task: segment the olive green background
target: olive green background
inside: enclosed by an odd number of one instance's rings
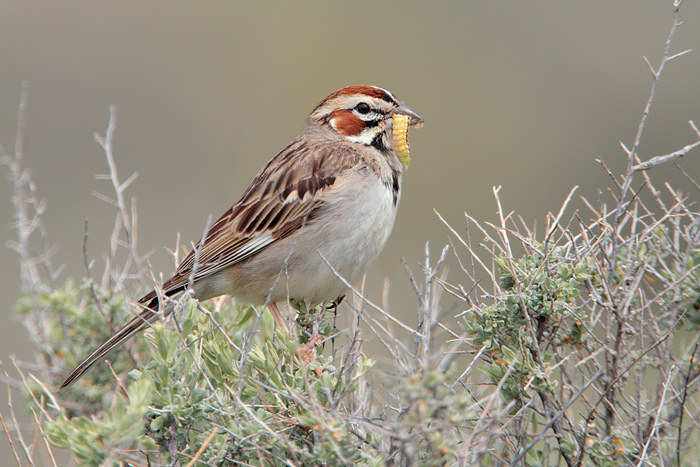
[[[84,275],[82,248],[85,219],[90,221],[89,255],[100,263],[113,225],[113,209],[90,194],[94,189],[110,195],[109,183],[93,179],[95,174],[107,172],[104,155],[91,134],[106,130],[109,104],[116,104],[118,116],[115,152],[122,180],[135,171],[140,174],[130,193],[138,199],[140,251],[155,250],[150,260],[155,273],[169,274],[173,269],[165,247],[174,247],[178,231],[185,242],[199,238],[209,215],[217,217],[235,202],[260,167],[298,133],[315,104],[335,89],[351,84],[374,84],[388,88],[426,119],[425,127],[411,132],[412,164],[405,176],[401,209],[390,241],[368,277],[370,298],[380,303],[382,279],[390,279],[390,310],[411,325],[415,320],[416,301],[399,260],[403,255],[418,275],[425,242],[430,241],[435,256],[447,240],[447,230],[432,211],[436,209],[459,231],[465,230],[464,211],[482,222],[496,221],[492,187],[500,185],[505,211],[515,210],[530,224],[542,226],[545,213],[557,210],[574,184],[582,186],[578,193],[594,199],[610,182],[594,158],[601,157],[618,172],[626,163],[619,140],[631,146],[652,81],[642,55],[657,65],[672,21],[670,1],[508,2],[248,2],[26,2],[6,0],[0,6],[0,144],[12,154],[21,81],[30,82],[25,164],[32,169],[39,193],[49,201],[45,224],[57,249],[53,263],[66,265],[62,278]],[[670,152],[696,140],[686,121],[700,121],[700,50],[671,63],[662,81],[640,151],[643,158]],[[17,257],[4,247],[0,251],[0,358],[7,367],[11,353],[27,360],[31,355],[24,330],[10,310],[19,293]],[[687,0],[673,50],[700,49],[700,6]],[[13,239],[10,182],[0,182],[0,241]],[[656,170],[654,177],[690,189],[673,165]],[[700,151],[681,161],[686,170],[700,179]],[[469,286],[453,264],[450,278]],[[6,440],[1,439],[0,459],[9,459]],[[7,413],[5,392],[0,393],[0,410]],[[445,311],[453,316],[460,308]]]

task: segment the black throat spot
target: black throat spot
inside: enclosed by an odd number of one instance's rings
[[[370,144],[373,147],[383,152],[387,152],[389,150],[388,149],[384,142],[384,135],[381,131],[375,135]]]
[[[400,173],[396,171],[392,171],[392,178],[393,200],[395,206],[397,205],[400,188],[400,184],[399,182],[400,178]]]

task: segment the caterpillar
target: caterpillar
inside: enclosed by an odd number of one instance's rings
[[[399,159],[402,164],[404,170],[406,170],[410,163],[410,148],[408,140],[408,130],[410,123],[411,117],[399,114],[395,114],[393,117],[393,134],[394,150]]]

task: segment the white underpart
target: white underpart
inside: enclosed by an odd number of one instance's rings
[[[284,277],[285,284],[272,296],[282,294],[281,299],[286,298],[287,289],[291,298],[304,298],[313,303],[334,298],[344,293],[346,286],[335,275],[328,264],[349,283],[356,283],[383,249],[393,227],[397,209],[391,188],[366,176],[361,178],[353,176],[343,180],[344,187],[327,194],[326,201],[332,206],[330,219],[326,223],[298,237],[292,246],[293,250],[303,251],[312,248],[317,254],[297,257],[293,251],[289,257],[289,270],[295,272]],[[333,193],[342,192],[343,197]]]
[[[367,173],[368,169],[358,167],[340,180],[331,188],[324,192],[323,214],[295,233],[260,250],[255,256],[255,261],[242,261],[238,267],[223,271],[210,279],[200,292],[205,296],[217,293],[228,293],[234,295],[239,302],[257,304],[267,301],[278,302],[290,299],[301,299],[313,304],[335,299],[346,292],[347,287],[336,275],[333,270],[351,284],[356,284],[382,250],[393,228],[398,203],[394,202],[393,188],[375,178],[375,174]],[[256,243],[257,248],[268,239],[262,237]],[[231,291],[231,284],[236,284],[238,288]],[[253,245],[248,245],[245,250],[250,251]]]

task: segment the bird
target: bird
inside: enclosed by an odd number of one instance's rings
[[[189,289],[195,299],[202,301],[223,295],[231,295],[240,303],[267,306],[278,324],[283,324],[277,303],[292,300],[314,305],[337,299],[347,290],[346,284],[356,282],[364,275],[387,241],[393,227],[401,194],[401,178],[404,167],[395,150],[392,134],[394,117],[409,117],[411,124],[422,124],[424,120],[386,89],[369,85],[352,85],[334,92],[320,102],[309,115],[301,133],[274,156],[254,178],[239,200],[213,224],[160,288],[147,293],[136,302],[141,311],[82,361],[63,381],[58,390],[68,387],[109,352],[151,324],[159,315],[171,312],[161,302],[161,297],[171,297]]]

